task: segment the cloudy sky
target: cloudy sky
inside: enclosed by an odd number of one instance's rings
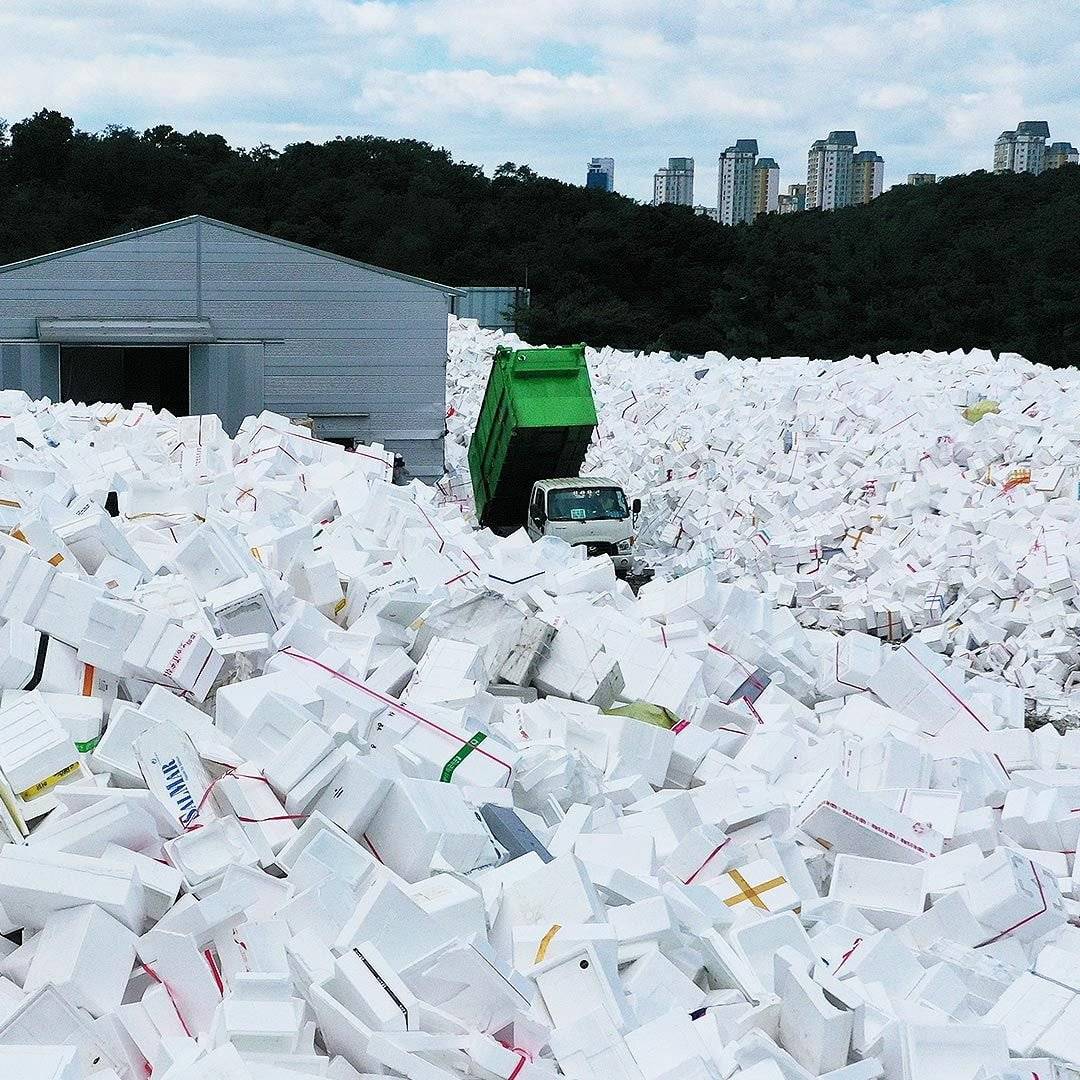
[[[273,144],[359,133],[417,137],[448,148],[458,157],[491,168],[505,160],[529,163],[542,173],[582,183],[586,161],[593,154],[616,157],[616,188],[633,197],[649,198],[653,171],[669,156],[693,156],[697,162],[697,202],[715,206],[716,155],[738,137],[752,137],[780,163],[782,185],[804,179],[808,143],[835,128],[856,128],[861,147],[885,155],[887,185],[914,171],[953,173],[989,166],[995,135],[1023,119],[1047,119],[1054,138],[1080,143],[1080,6],[1077,0],[419,0],[0,0],[0,114],[12,122],[45,105],[64,111],[89,131],[114,123],[141,129],[159,123],[222,133],[235,145]]]

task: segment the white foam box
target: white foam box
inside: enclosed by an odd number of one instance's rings
[[[707,1003],[707,993],[702,990],[659,949],[653,948],[631,962],[620,975],[624,989],[631,995],[635,1013],[640,1022],[650,1021],[674,1008],[685,1011],[686,1016]]]
[[[0,687],[21,688],[31,681],[34,674],[40,635],[30,625],[20,622],[6,622],[0,629]]]
[[[829,890],[829,898],[855,906],[878,929],[897,928],[924,911],[926,899],[926,887],[923,866],[863,857],[841,852],[835,859]]]
[[[363,1023],[374,1030],[387,1031],[401,1031],[416,1030],[420,1023],[417,1013],[417,999],[372,941],[364,941],[343,954],[335,963],[335,974],[326,987],[347,1009]]]
[[[875,793],[878,798],[889,803],[897,811],[927,825],[946,839],[951,839],[955,834],[963,796],[960,792],[925,788],[921,789],[907,788],[884,788]]]
[[[140,962],[151,966],[163,986],[168,988],[166,1000],[171,1002],[187,1031],[196,1036],[210,1031],[222,996],[209,961],[190,935],[156,929],[139,939],[137,950]]]
[[[86,510],[79,518],[57,526],[56,534],[69,548],[85,572],[92,575],[97,571],[104,560],[111,555],[136,568],[146,577],[150,576],[149,570],[109,516],[102,509],[91,504],[85,504]]]
[[[217,784],[216,794],[240,822],[246,835],[259,856],[259,865],[269,867],[274,861],[275,857],[296,833],[297,825],[280,801],[267,781],[260,777],[255,762],[241,764],[235,775],[226,776]]]
[[[809,975],[814,963],[798,951],[784,946],[774,956],[774,979],[777,996],[781,999],[777,1042],[811,1075],[821,1075],[843,1068],[847,1064],[852,1042],[854,1011],[846,1007],[839,996],[844,989],[834,984],[836,993],[830,997]]]
[[[84,779],[86,773],[73,742],[40,693],[35,691],[21,697],[0,709],[0,769],[11,788],[20,812],[28,820],[39,817],[55,807],[55,789],[58,785]]]
[[[143,781],[134,747],[135,741],[140,735],[161,725],[162,721],[157,720],[129,702],[116,701],[111,709],[105,731],[89,758],[93,771],[110,773],[119,785],[128,787],[143,786]]]
[[[772,959],[780,948],[793,949],[811,963],[817,961],[817,953],[797,915],[792,912],[785,912],[731,927],[728,933],[731,943],[757,974],[766,990],[773,992],[776,969]]]
[[[1020,1057],[1032,1053],[1041,1036],[1077,998],[1072,991],[1051,981],[1028,972],[1022,972],[981,1019],[983,1023],[1004,1026],[1010,1052]]]
[[[188,736],[170,724],[161,724],[139,735],[135,741],[135,753],[144,784],[160,806],[170,817],[171,827],[164,832],[170,836],[177,830],[183,830],[213,818],[217,813],[209,774]]]
[[[385,878],[376,880],[360,897],[350,918],[334,945],[334,951],[339,955],[365,942],[378,941],[380,952],[392,968],[400,973],[415,964],[434,955],[455,941],[451,933],[431,917],[396,884]]]
[[[386,876],[371,852],[359,844],[321,814],[313,813],[307,817],[291,841],[282,849],[277,858],[278,866],[287,872],[289,882],[297,892],[319,884],[328,878],[336,877],[357,891],[376,876]]]
[[[78,1047],[68,1046],[12,1046],[0,1046],[0,1074],[21,1080],[83,1080],[85,1074]]]
[[[586,702],[601,708],[609,708],[624,688],[623,677],[617,661],[605,653],[600,642],[570,625],[564,623],[558,629],[546,652],[537,665],[532,682],[537,689],[546,694]]]
[[[87,626],[83,639],[78,644],[78,657],[83,663],[116,673],[122,673],[125,652],[146,620],[147,613],[134,605],[118,600],[104,598],[96,601],[91,609]]]
[[[487,924],[482,893],[470,882],[448,874],[436,874],[431,877],[405,886],[405,892],[444,928],[462,939],[468,939],[477,935],[486,936]]]
[[[291,672],[280,671],[222,686],[215,694],[215,723],[229,739],[236,734],[247,720],[253,717],[268,693],[276,693],[290,699],[307,708],[316,720],[322,715],[322,698],[310,686]]]
[[[97,1018],[111,1013],[122,1003],[136,955],[136,935],[99,907],[86,906],[54,912],[46,920],[24,984],[24,990],[31,994],[41,987],[50,983],[62,990],[72,1003],[85,1009]]]
[[[835,638],[835,646],[821,655],[821,680],[818,689],[821,695],[842,697],[867,691],[871,680],[880,668],[885,652],[879,639],[871,635],[857,632],[851,632]]]
[[[204,759],[228,766],[238,766],[242,759],[228,747],[228,739],[216,727],[211,717],[182,697],[175,691],[161,685],[152,685],[139,707],[139,712],[160,722],[170,724],[186,734]]]
[[[54,815],[40,828],[31,834],[28,842],[32,848],[100,858],[109,844],[118,845],[133,851],[153,850],[160,847],[160,838],[153,816],[120,796],[109,796],[106,788],[101,800],[75,811]]]
[[[323,758],[292,787],[286,795],[285,804],[287,812],[291,814],[307,814],[315,801],[333,780],[350,759],[359,755],[359,751],[353,743],[346,743],[337,747]]]
[[[755,919],[782,912],[794,910],[801,906],[801,899],[787,879],[782,866],[778,866],[766,859],[757,859],[725,870],[723,874],[702,886],[720,897],[725,907],[731,911],[737,921]]]
[[[394,749],[404,769],[422,779],[439,780],[477,787],[501,787],[509,785],[518,755],[516,751],[480,732],[471,732],[450,722],[433,722],[424,718],[418,720],[397,743]],[[414,717],[420,716],[405,710]]]
[[[362,755],[348,759],[315,802],[312,809],[323,814],[355,839],[359,839],[371,823],[391,788],[394,781],[381,770],[372,766]]]
[[[274,616],[273,602],[267,593],[259,576],[254,573],[218,587],[207,594],[205,598],[206,603],[213,613],[223,633],[230,635],[265,634],[273,635],[280,628]]]
[[[713,824],[703,824],[693,828],[680,839],[678,845],[663,863],[662,872],[664,877],[669,876],[683,885],[700,884],[720,874],[726,868],[731,852],[732,842],[723,830]]]
[[[42,676],[38,688],[41,692],[68,695],[95,696],[102,701],[103,708],[109,707],[116,698],[119,687],[119,679],[110,672],[84,663],[79,657],[76,648],[49,637]]]
[[[136,870],[98,859],[34,849],[8,844],[0,848],[0,904],[11,920],[29,929],[40,929],[51,912],[95,903],[130,929],[139,932],[145,916],[142,891]]]
[[[189,887],[197,894],[204,894],[218,884],[230,866],[256,866],[259,861],[258,854],[235,817],[229,816],[209,822],[164,844],[165,853],[170,862],[183,876]]]
[[[313,720],[308,720],[263,767],[263,773],[277,792],[283,796],[298,784],[313,769],[334,750],[334,739],[324,728]]]
[[[105,593],[99,585],[65,573],[53,575],[46,593],[32,619],[33,627],[77,648],[85,636],[94,603]]]
[[[606,1013],[610,1020],[621,1027],[630,1025],[632,1012],[619,978],[616,949],[612,943],[607,948],[586,944],[574,950],[543,961],[527,972],[535,982],[544,1006],[556,1028],[572,1023],[581,1015],[582,1002],[588,1001],[593,1007]]]
[[[953,721],[974,732],[990,730],[989,716],[977,711],[964,693],[960,693],[946,682],[932,665],[940,663],[940,658],[926,656],[927,650],[921,654],[917,644],[902,645],[888,653],[881,666],[870,681],[870,689],[890,707],[919,721],[922,730],[929,735],[936,735]]]
[[[289,575],[289,580],[297,596],[313,605],[329,617],[333,617],[343,598],[341,577],[333,559],[324,554],[308,554],[302,563],[295,563]]]
[[[844,759],[844,774],[847,781],[858,790],[869,791],[896,788],[926,788],[930,784],[934,760],[926,753],[911,743],[887,734],[877,739],[868,738],[860,743],[846,748]]]
[[[605,917],[605,908],[583,862],[572,854],[563,854],[544,864],[537,855],[531,853],[513,861],[514,876],[503,881],[497,919],[504,926],[541,925],[548,928],[555,924],[572,924],[602,921]]]
[[[936,1025],[921,1025],[909,1022],[900,1024],[894,1035],[900,1041],[899,1056],[905,1076],[915,1080],[939,1080],[944,1077],[972,1080],[984,1069],[984,1075],[1002,1074],[1010,1064],[1004,1028],[968,1024]]]
[[[236,544],[213,524],[205,524],[178,546],[172,559],[178,568],[204,598],[214,589],[243,577],[248,571],[250,563],[245,563],[238,553]]]
[[[257,711],[247,718],[232,736],[231,745],[234,751],[246,758],[262,764],[274,758],[311,718],[310,712],[292,699],[276,693],[269,693],[262,700]]]
[[[396,649],[373,670],[365,681],[366,686],[391,696],[400,695],[408,685],[416,669],[416,665],[405,649]]]
[[[284,1001],[250,1001],[227,997],[221,1005],[221,1024],[230,1044],[242,1054],[290,1054],[300,1046],[306,1005],[300,998]],[[261,1071],[268,1077],[275,1075],[278,1071],[263,1067]]]
[[[183,885],[183,876],[173,867],[155,858],[109,843],[101,854],[103,859],[118,865],[130,867],[137,872],[139,883],[143,890],[144,904],[147,919],[151,922],[157,922],[175,903]]]
[[[982,862],[965,873],[965,897],[974,916],[988,928],[988,939],[999,940],[1006,937],[1022,942],[1034,940],[1065,923],[1066,915],[1059,887],[1051,874],[1032,860],[1015,851],[999,848]]]
[[[43,692],[43,698],[73,741],[79,754],[88,754],[93,750],[103,733],[105,701],[101,697],[65,693]]]
[[[10,590],[0,606],[0,617],[10,621],[31,623],[47,593],[52,579],[56,572],[52,566],[40,559],[29,557],[20,564],[11,581]]]
[[[93,577],[94,582],[115,597],[131,600],[144,575],[137,567],[110,555],[104,559]]]
[[[1080,1067],[1080,1039],[1077,1034],[1080,1030],[1080,996],[1075,996],[1062,1012],[1037,1039],[1035,1046],[1035,1053],[1058,1059],[1074,1067]]]
[[[0,1022],[0,1048],[50,1047],[55,1048],[58,1043],[76,1049],[79,1071],[76,1075],[79,1079],[105,1067],[109,1068],[117,1064],[96,1024],[81,1010],[71,1003],[61,991],[54,986],[46,985],[25,999],[16,1011]]]
[[[676,736],[672,731],[626,716],[613,716],[600,714],[589,719],[590,726],[604,733],[608,741],[608,752],[605,774],[609,778],[639,775],[654,787],[662,786],[668,769]]]
[[[439,857],[462,873],[482,865],[495,863],[498,856],[489,834],[478,814],[466,801],[459,786],[439,782],[404,778],[393,784],[364,833],[364,837],[379,859],[407,881],[415,881],[430,874],[433,861]]]
[[[155,645],[145,665],[146,669],[161,679],[186,691],[198,702],[205,699],[224,664],[224,658],[216,653],[207,639],[197,632],[170,625]]]
[[[793,810],[792,823],[835,854],[844,851],[865,856],[912,863],[933,857],[942,851],[943,837],[914,819],[898,813],[871,795],[853,790],[830,770],[825,772],[810,788]]]

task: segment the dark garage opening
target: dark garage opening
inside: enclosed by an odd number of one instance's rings
[[[129,408],[136,402],[146,402],[158,410],[165,409],[178,416],[189,414],[189,359],[187,346],[164,347],[128,346],[64,346],[60,347],[60,399],[91,404],[95,402],[117,403]]]

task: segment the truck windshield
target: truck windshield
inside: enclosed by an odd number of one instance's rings
[[[624,492],[618,488],[587,488],[577,489],[567,488],[550,490],[547,497],[547,515],[550,520],[557,521],[580,520],[606,520],[623,519],[629,515]]]

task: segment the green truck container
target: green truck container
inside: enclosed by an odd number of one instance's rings
[[[597,422],[596,413],[583,345],[563,347],[513,350],[500,346],[496,351],[468,455],[477,516],[482,526],[503,530],[524,526],[530,490],[537,480],[578,475]]]

